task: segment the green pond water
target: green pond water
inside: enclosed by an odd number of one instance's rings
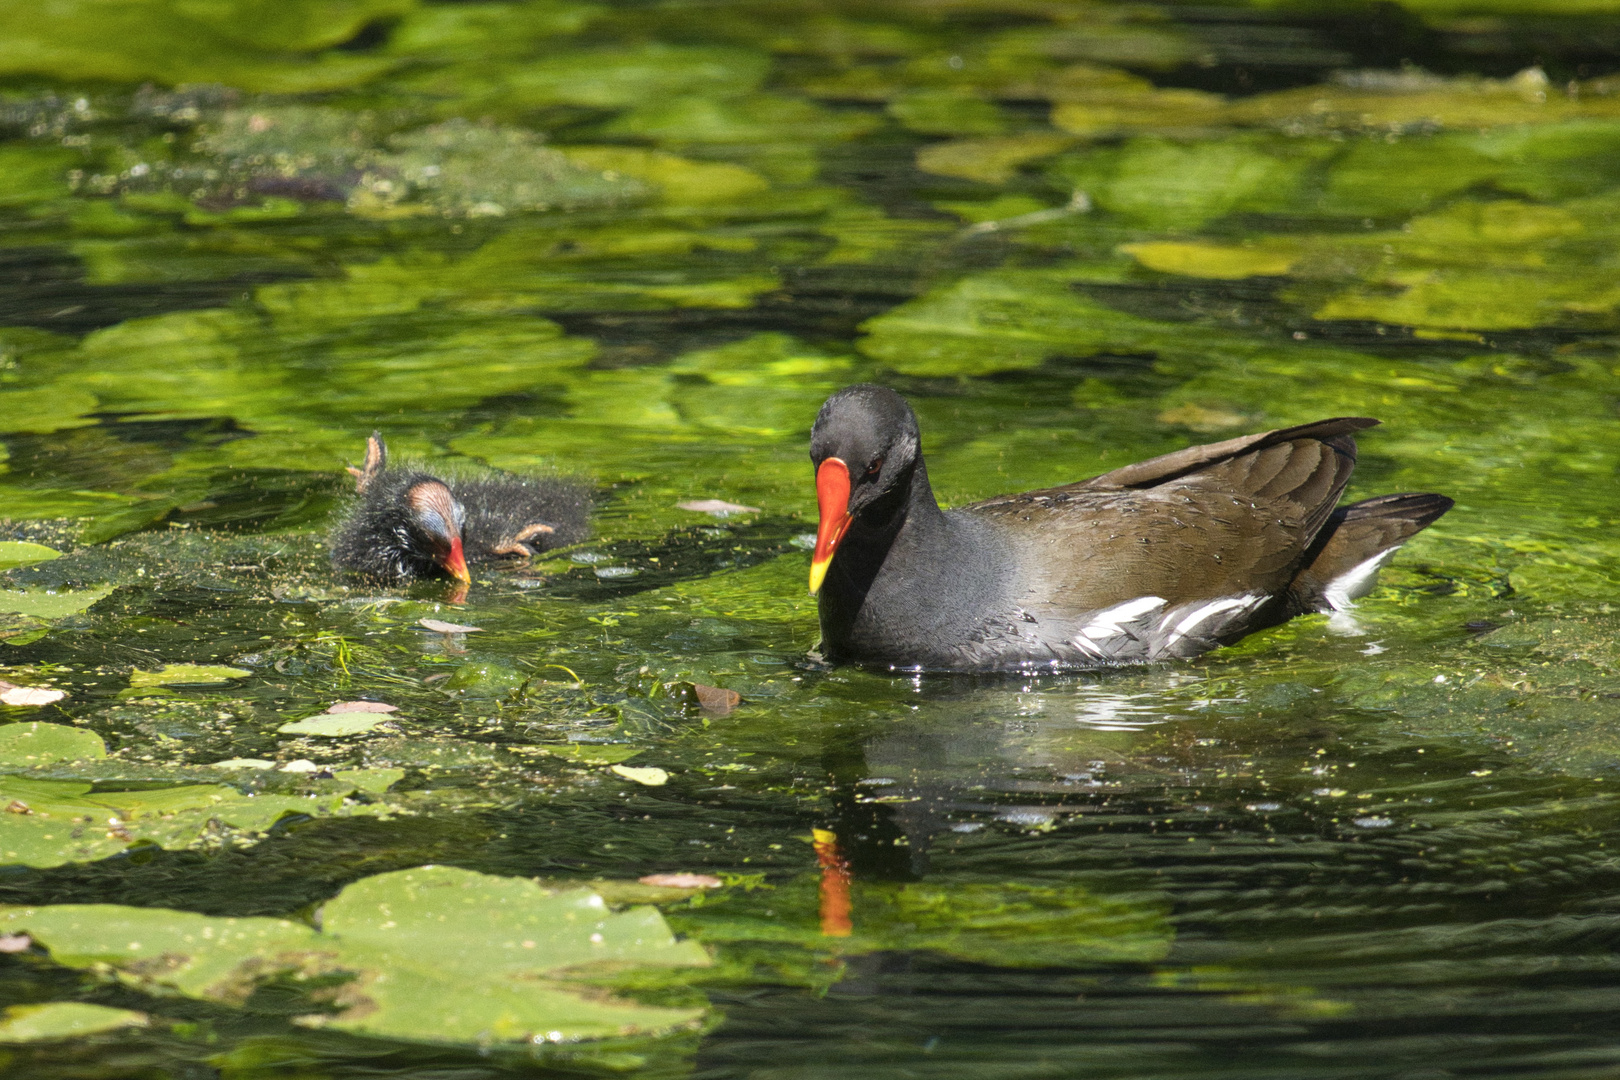
[[[0,761],[0,1070],[7,1078],[478,1078],[523,1075],[738,1078],[1614,1076],[1620,1061],[1620,9],[1612,0],[1143,4],[1041,0],[672,0],[644,3],[430,3],[413,0],[0,1],[0,680]],[[940,497],[953,503],[1080,478],[1187,445],[1333,415],[1372,415],[1350,496],[1438,490],[1459,505],[1407,547],[1351,619],[1303,618],[1190,663],[1041,678],[901,676],[821,665],[806,577],[814,511],[806,433],[823,397],[856,380],[884,381],[913,400]],[[322,539],[374,428],[398,455],[587,477],[599,490],[596,539],[519,568],[481,571],[463,603],[439,580],[392,590],[334,575]],[[673,872],[710,875],[716,889],[637,883]],[[703,708],[696,686],[735,690],[736,707]],[[729,517],[678,508],[693,499],[739,504]],[[362,700],[394,712],[326,712]]]

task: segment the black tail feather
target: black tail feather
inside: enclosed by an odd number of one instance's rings
[[[1433,493],[1386,494],[1336,509],[1318,535],[1289,591],[1291,607],[1300,612],[1336,610],[1371,589],[1378,569],[1396,549],[1453,507],[1454,499]]]

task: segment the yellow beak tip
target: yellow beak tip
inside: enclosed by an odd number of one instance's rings
[[[809,594],[813,596],[817,595],[824,581],[831,559],[820,562],[812,562],[809,577]]]

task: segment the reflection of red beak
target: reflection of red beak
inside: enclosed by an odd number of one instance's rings
[[[828,457],[818,467],[816,481],[819,515],[817,539],[810,568],[809,591],[812,596],[818,593],[837,548],[853,519],[848,509],[851,486],[849,471],[845,462],[835,457]]]
[[[451,539],[451,545],[449,551],[440,562],[446,571],[459,581],[465,584],[470,584],[471,580],[464,555],[462,542],[459,536]]]
[[[813,828],[813,846],[821,871],[819,895],[819,908],[821,931],[824,936],[846,937],[852,934],[852,907],[850,893],[851,874],[849,865],[840,852],[836,834],[830,830]]]

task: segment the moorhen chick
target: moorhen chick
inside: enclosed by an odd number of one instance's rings
[[[338,568],[391,584],[444,571],[464,584],[471,581],[467,564],[526,557],[585,538],[592,501],[588,487],[572,480],[463,472],[448,473],[443,479],[412,465],[389,467],[386,445],[378,433],[371,434],[362,466],[347,468],[355,478],[357,495],[348,514],[334,528],[330,541],[332,563]]]
[[[915,415],[902,396],[881,386],[859,384],[832,395],[814,422],[811,445],[820,515],[809,588],[818,599],[824,657],[899,668],[974,671],[1089,667],[1190,657],[1306,612],[1342,610],[1373,587],[1376,573],[1405,541],[1450,509],[1454,501],[1436,494],[1390,494],[1337,508],[1356,461],[1355,432],[1379,423],[1371,418],[1330,419],[1181,450],[1069,485],[990,499],[953,510],[941,511],[930,488]]]

